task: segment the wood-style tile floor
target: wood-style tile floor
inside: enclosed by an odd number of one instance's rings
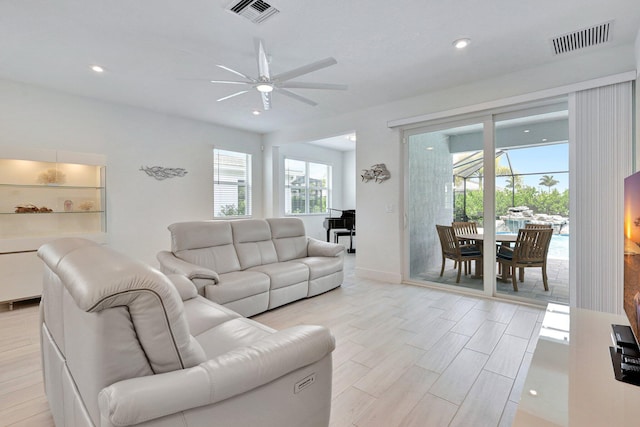
[[[341,287],[312,299],[296,302],[253,318],[278,330],[298,324],[320,324],[329,327],[336,337],[337,346],[334,353],[333,394],[331,426],[385,427],[400,426],[511,426],[525,377],[529,366],[543,315],[542,309],[466,296],[415,286],[384,283],[354,278],[354,256],[347,256],[345,284]],[[38,304],[18,303],[12,312],[0,305],[0,426],[53,426],[42,385],[38,337]]]

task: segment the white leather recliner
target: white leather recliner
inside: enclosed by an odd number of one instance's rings
[[[316,326],[298,326],[280,331],[275,331],[200,296],[192,282],[180,275],[167,276],[145,264],[133,260],[108,248],[84,239],[66,238],[41,246],[38,253],[46,265],[41,306],[41,341],[45,390],[56,426],[327,426],[330,418],[332,355],[336,342],[327,328]]]

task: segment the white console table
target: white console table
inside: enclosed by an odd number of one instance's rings
[[[518,427],[571,426],[640,426],[640,387],[617,381],[614,376],[609,349],[612,345],[611,324],[628,324],[627,317],[552,304],[548,305],[535,352],[527,375],[513,426]]]

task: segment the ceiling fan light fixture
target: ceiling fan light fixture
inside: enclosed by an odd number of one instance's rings
[[[470,43],[472,41],[468,38],[462,38],[455,40],[453,43],[454,47],[458,49],[463,49],[467,47]]]
[[[265,83],[261,83],[256,86],[256,89],[260,92],[264,93],[268,93],[273,91],[273,87],[271,84]]]

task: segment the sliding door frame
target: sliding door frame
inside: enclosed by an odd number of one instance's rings
[[[496,215],[496,179],[495,154],[496,150],[495,125],[499,121],[539,114],[552,111],[558,111],[558,105],[562,104],[568,109],[571,117],[569,98],[566,94],[545,99],[540,99],[521,104],[501,107],[479,113],[435,119],[420,126],[407,127],[402,129],[402,141],[404,145],[403,159],[405,165],[409,165],[409,149],[408,144],[410,136],[473,124],[482,124],[483,130],[483,204],[484,233],[487,238],[483,240],[483,253],[488,254],[494,254],[496,245],[495,239],[496,227],[495,221]],[[528,298],[504,294],[497,294],[497,273],[496,264],[493,256],[484,256],[483,261],[483,286],[481,291],[465,288],[455,290],[493,298],[498,297],[504,299],[530,303],[540,302]],[[407,214],[409,210],[408,201],[410,197],[410,179],[408,170],[405,166],[403,200],[403,278],[410,283],[410,238],[408,225],[410,220]],[[445,289],[452,290],[451,286],[429,281],[430,285]],[[572,213],[571,209],[575,204],[570,192],[570,208],[569,217],[571,222]],[[576,289],[570,276],[570,293]],[[574,134],[569,129],[569,145]],[[570,236],[570,240],[574,241],[576,236]],[[570,257],[570,266],[575,263]],[[571,177],[571,163],[568,170]]]

